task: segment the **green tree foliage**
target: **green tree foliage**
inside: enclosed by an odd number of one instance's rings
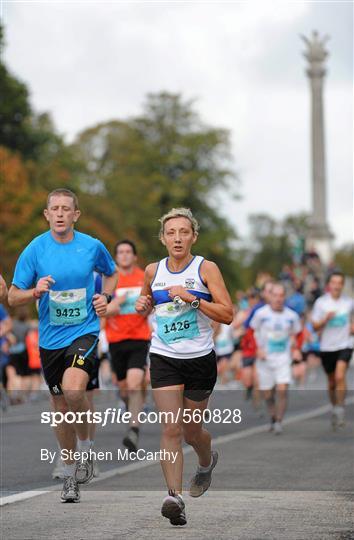
[[[338,266],[343,273],[347,276],[354,278],[354,244],[346,244],[336,251],[334,261],[336,266]]]
[[[192,107],[192,102],[184,102],[179,95],[161,93],[148,95],[142,115],[125,122],[112,121],[84,131],[78,138],[75,145],[75,152],[86,165],[80,179],[80,188],[94,196],[95,206],[92,210],[100,221],[110,228],[116,238],[128,236],[137,242],[143,261],[148,262],[165,255],[165,251],[157,238],[159,227],[158,218],[173,207],[186,206],[191,208],[201,225],[201,232],[196,251],[218,263],[224,272],[228,283],[236,286],[239,281],[238,266],[230,243],[235,237],[235,233],[220,215],[212,203],[216,188],[231,189],[231,184],[234,180],[229,150],[229,136],[227,131],[204,126]]]
[[[248,274],[253,282],[260,271],[268,272],[276,278],[279,274],[284,264],[289,264],[293,262],[294,256],[298,255],[299,243],[303,244],[307,226],[308,216],[304,213],[288,216],[282,220],[277,221],[272,217],[266,214],[255,214],[250,216],[249,221],[251,233],[251,243],[252,247],[251,252],[248,256]]]

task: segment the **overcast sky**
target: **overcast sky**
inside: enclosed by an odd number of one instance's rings
[[[298,34],[309,35],[313,29],[331,36],[328,46],[330,53],[325,91],[326,135],[328,186],[328,218],[338,245],[353,240],[353,4],[349,2],[161,2],[74,2],[49,0],[45,2],[2,2],[2,17],[5,24],[7,45],[5,59],[12,71],[29,85],[33,104],[38,111],[50,111],[57,127],[70,142],[81,129],[112,118],[126,118],[139,113],[146,93],[164,90],[181,93],[186,99],[197,98],[196,107],[205,123],[231,130],[234,164],[240,178],[241,200],[236,202],[225,200],[223,209],[242,236],[247,234],[247,216],[251,213],[266,212],[277,218],[311,208],[310,129],[309,87],[305,74],[306,62],[302,54],[305,47]]]

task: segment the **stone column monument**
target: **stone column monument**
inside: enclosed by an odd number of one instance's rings
[[[333,236],[327,223],[326,176],[324,124],[323,97],[323,84],[326,71],[324,65],[328,52],[325,48],[325,43],[329,39],[327,35],[320,39],[318,32],[314,31],[310,39],[301,35],[308,49],[303,53],[309,64],[306,72],[309,78],[311,90],[311,104],[312,114],[311,122],[312,138],[312,216],[306,240],[306,249],[312,251],[316,251],[324,264],[328,264],[332,260],[333,252],[333,245],[332,247]]]

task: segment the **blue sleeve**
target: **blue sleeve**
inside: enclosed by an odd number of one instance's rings
[[[95,293],[97,294],[101,294],[102,290],[102,277],[100,274],[96,273],[95,278]]]
[[[37,275],[35,268],[36,266],[36,258],[35,249],[33,244],[29,244],[26,248],[21,254],[17,262],[12,283],[20,289],[30,289],[35,283]]]
[[[258,308],[257,305],[253,307],[249,315],[246,320],[245,320],[243,324],[246,329],[250,328],[250,323],[254,315]]]
[[[4,308],[2,304],[0,304],[0,322],[7,319],[9,317],[7,312],[5,308]]]
[[[116,268],[114,261],[110,254],[101,241],[97,241],[97,247],[95,265],[95,270],[100,273],[107,276],[111,276],[115,272]]]

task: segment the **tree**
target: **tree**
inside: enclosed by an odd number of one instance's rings
[[[236,235],[225,219],[221,217],[212,202],[217,188],[228,189],[232,197],[231,183],[234,179],[229,148],[229,135],[226,130],[211,128],[204,125],[194,111],[190,102],[184,102],[179,95],[162,93],[148,95],[142,115],[125,122],[112,121],[84,131],[75,142],[75,151],[86,166],[80,178],[80,190],[93,194],[98,201],[106,201],[97,208],[99,219],[113,230],[117,239],[127,235],[137,242],[142,257],[145,263],[165,255],[164,247],[157,241],[158,218],[172,207],[189,206],[201,224],[201,232],[197,251],[218,263],[226,276],[228,283],[236,286],[238,282],[238,266],[231,244]]]
[[[45,231],[45,222],[42,213],[42,202],[45,198],[45,194],[41,189],[35,190],[30,186],[28,170],[18,154],[14,154],[0,146],[0,205],[1,209],[0,218],[0,235],[2,248],[1,265],[1,271],[7,278],[11,278],[14,265],[21,250],[35,235]]]
[[[342,272],[347,276],[354,278],[354,266],[353,262],[354,258],[354,244],[348,244],[344,245],[336,251],[334,259],[335,265],[339,267]]]
[[[308,220],[308,216],[304,212],[296,215],[290,215],[279,221],[265,214],[255,214],[250,216],[249,220],[251,232],[251,238],[252,252],[250,264],[252,278],[254,280],[260,271],[268,272],[276,278],[279,274],[284,264],[290,264],[296,259],[300,259],[301,257]]]

